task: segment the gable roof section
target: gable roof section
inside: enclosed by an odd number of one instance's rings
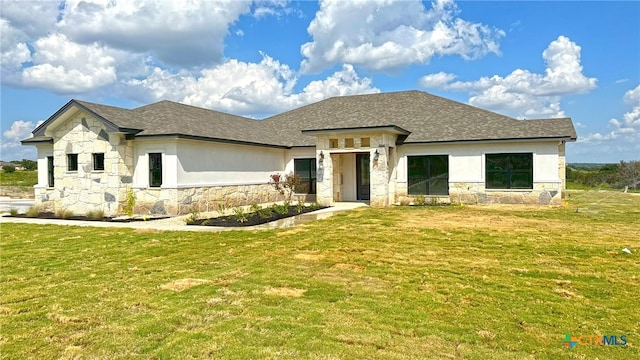
[[[274,128],[287,139],[290,146],[315,145],[315,139],[305,134],[313,130],[385,126],[392,124],[411,132],[403,143],[424,143],[551,138],[575,140],[576,134],[571,119],[518,120],[482,109],[419,91],[400,92],[338,97],[331,98],[277,115],[264,120],[267,126]]]
[[[131,110],[76,100],[72,100],[33,131],[34,137],[21,141],[25,143],[51,142],[51,138],[44,135],[46,128],[74,106],[101,121],[112,131],[143,137],[165,136],[266,146],[284,147],[315,146],[316,140],[312,134],[359,129],[369,131],[378,128],[394,127],[403,130],[403,135],[399,138],[405,143],[428,143],[541,139],[559,139],[571,141],[577,139],[571,118],[555,119],[519,120],[420,91],[405,91],[401,92],[335,97],[301,107],[260,121],[243,117],[169,101],[162,101]]]

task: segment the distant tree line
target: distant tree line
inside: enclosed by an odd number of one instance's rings
[[[608,185],[614,188],[622,188],[626,187],[636,190],[640,188],[640,161],[633,160],[628,162],[622,161],[618,164],[569,164],[566,168],[566,177],[567,181],[592,187]]]

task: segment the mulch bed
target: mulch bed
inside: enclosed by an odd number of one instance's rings
[[[260,212],[250,212],[243,214],[245,216],[232,215],[203,219],[198,219],[187,223],[187,225],[213,226],[224,227],[243,227],[259,225],[282,219],[291,217],[327,208],[327,206],[305,206],[299,209],[297,206],[288,206],[288,213],[278,213],[271,207],[266,208]]]
[[[148,221],[164,219],[169,218],[169,216],[153,216],[142,218],[144,217],[112,217],[94,218],[90,218],[86,216],[72,216],[67,218],[63,218],[51,212],[42,212],[35,216],[26,216],[26,214],[6,215],[6,217],[24,218],[43,219],[66,220],[72,220],[104,222],[114,222],[125,223],[143,221]]]

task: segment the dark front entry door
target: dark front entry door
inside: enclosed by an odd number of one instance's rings
[[[357,200],[370,200],[370,153],[362,154],[358,153],[356,156],[356,170],[357,192]]]

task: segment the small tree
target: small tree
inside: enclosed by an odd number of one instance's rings
[[[300,177],[293,173],[282,175],[276,173],[270,176],[270,184],[281,194],[286,196],[288,200],[286,201],[290,202],[292,196],[296,189],[300,186],[301,182]]]
[[[620,182],[621,187],[628,186],[636,190],[640,183],[640,161],[633,161],[627,162],[621,161],[619,166],[618,171]]]
[[[13,173],[17,170],[16,169],[14,166],[10,165],[6,165],[2,167],[4,173]]]

